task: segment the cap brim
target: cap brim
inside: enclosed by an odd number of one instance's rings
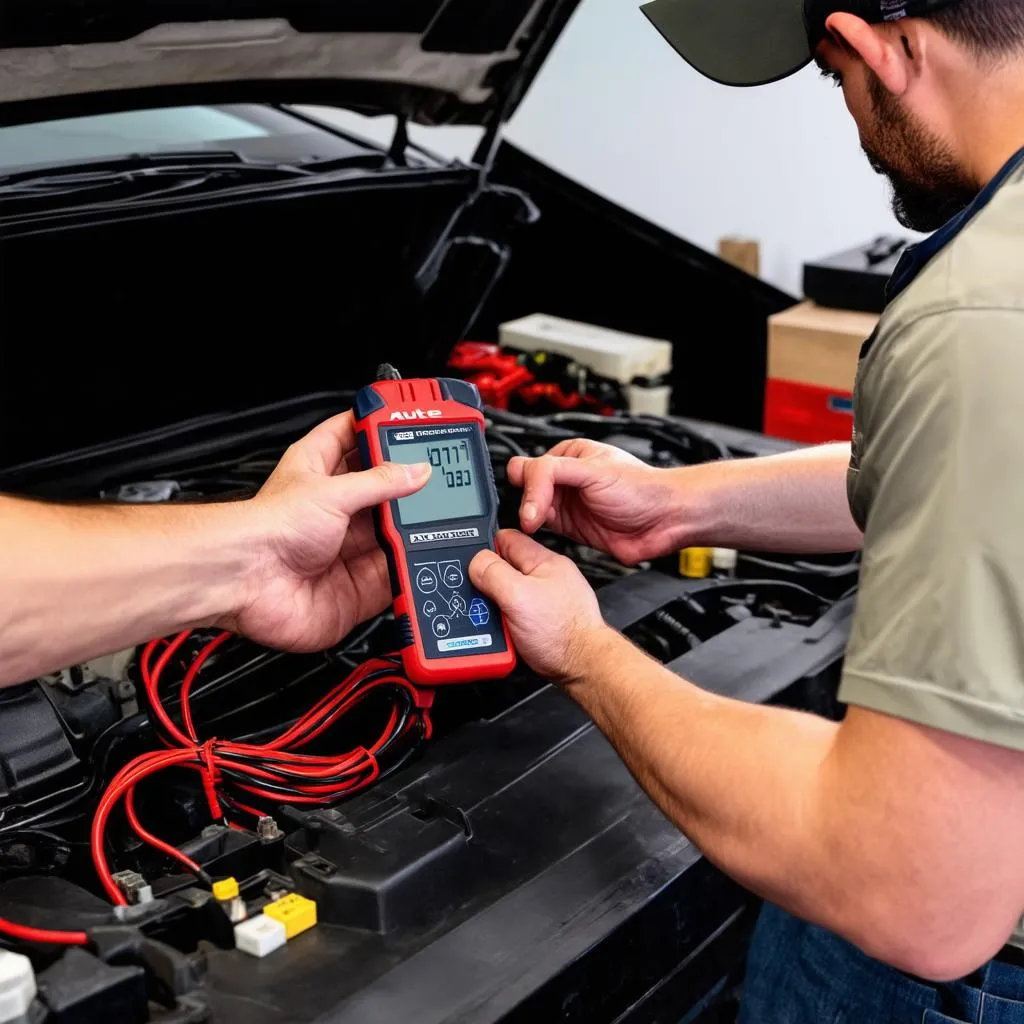
[[[640,8],[679,55],[703,75],[721,84],[746,87],[766,84],[788,77],[808,64],[812,59],[803,14],[803,0],[652,0]]]

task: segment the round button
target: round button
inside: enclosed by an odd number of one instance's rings
[[[433,620],[432,625],[433,632],[436,637],[441,638],[447,637],[451,631],[450,620],[444,616],[438,616]]]
[[[465,599],[459,594],[455,594],[448,603],[453,614],[458,615],[465,613],[467,609],[467,605]]]
[[[465,580],[459,563],[450,563],[443,567],[443,581],[446,587],[450,589],[455,589],[461,586]]]
[[[432,593],[436,591],[437,587],[437,578],[435,572],[429,568],[421,568],[416,577],[416,585],[419,590],[424,593]]]
[[[429,600],[424,603],[422,610],[427,617],[433,617],[437,612],[437,605],[433,600]]]

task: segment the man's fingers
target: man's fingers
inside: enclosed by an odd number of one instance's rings
[[[570,439],[559,442],[546,453],[549,456],[566,456],[579,457],[586,453],[586,442],[581,439]],[[515,486],[519,487],[523,486],[524,469],[527,464],[537,460],[521,456],[512,457],[507,466],[507,473],[509,481]]]
[[[519,487],[523,487],[523,474],[525,465],[531,460],[521,456],[515,456],[508,462],[506,471],[509,482],[514,486]]]
[[[337,471],[346,455],[356,446],[352,411],[348,411],[335,416],[323,422],[292,446],[290,450],[294,455],[301,456],[310,469],[322,472],[326,475],[334,475]]]
[[[514,530],[503,530],[497,536],[497,547],[500,554],[504,559],[524,575],[531,575],[544,564],[558,557],[550,550],[524,534]]]
[[[349,473],[337,478],[337,486],[342,508],[350,515],[390,500],[407,496],[419,490],[429,479],[431,468],[428,463],[406,464],[387,463],[363,472]]]
[[[518,590],[522,583],[522,575],[494,552],[483,550],[472,559],[469,566],[470,579],[474,586],[482,593],[493,600],[502,608],[507,608],[514,603]]]
[[[579,459],[548,455],[536,459],[526,460],[522,470],[524,493],[520,511],[522,528],[531,534],[543,525],[552,506],[555,488],[559,486],[580,487],[597,479],[601,471],[600,467]]]

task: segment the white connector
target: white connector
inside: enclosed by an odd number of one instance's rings
[[[0,1024],[17,1020],[26,1014],[37,992],[36,978],[30,961],[27,956],[7,951],[0,951]]]
[[[262,913],[234,926],[236,949],[257,958],[263,958],[283,946],[287,940],[285,924]]]

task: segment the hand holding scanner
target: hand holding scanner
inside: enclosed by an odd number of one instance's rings
[[[387,556],[396,618],[403,645],[400,653],[409,679],[426,687],[504,677],[515,667],[515,654],[501,611],[471,586],[468,565],[480,549],[493,549],[499,503],[484,435],[484,420],[479,393],[474,385],[455,379],[402,380],[393,368],[382,366],[378,382],[359,391],[355,403],[356,428],[362,465],[367,469],[388,462],[406,464],[429,463],[433,469],[427,484],[415,494],[385,503],[373,511],[379,545]]]

